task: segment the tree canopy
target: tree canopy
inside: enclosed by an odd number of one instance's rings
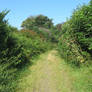
[[[51,28],[53,25],[52,19],[50,19],[46,16],[42,15],[37,15],[39,16],[31,16],[27,18],[27,19],[23,21],[21,26],[23,29],[27,29],[31,30],[35,28],[36,27],[42,27],[47,28]]]

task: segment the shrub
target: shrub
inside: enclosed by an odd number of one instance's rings
[[[59,39],[59,50],[62,55],[66,60],[67,62],[71,62],[77,65],[77,66],[81,65],[79,64],[82,63],[86,61],[90,58],[90,55],[92,55],[92,48],[91,50],[92,44],[92,35],[91,37],[92,33],[92,21],[91,23],[92,17],[92,7],[91,2],[90,4],[81,6],[82,7],[78,7],[73,13],[70,19],[71,20],[69,20],[65,23],[63,24],[61,33],[61,37]]]
[[[70,23],[73,30],[72,32],[74,35],[76,39],[76,40],[80,45],[83,51],[85,51],[91,54],[92,54],[92,48],[91,50],[92,46],[92,42],[91,44],[92,40],[92,35],[91,37],[92,33],[92,21],[91,23],[92,19],[92,5],[88,4],[90,5],[83,5],[83,6],[78,8],[73,14],[70,20]]]
[[[62,35],[59,39],[58,47],[59,51],[62,56],[68,63],[72,63],[78,66],[80,65],[80,62],[84,62],[83,56],[82,56],[80,52],[81,52],[80,46],[78,45],[73,35],[71,34],[73,33],[70,33],[72,29],[71,28],[69,24],[67,23],[66,22],[63,26],[62,31]]]
[[[48,50],[49,46],[48,42],[47,42],[40,37],[41,36],[36,33],[31,31],[32,32],[27,31],[21,32],[23,31],[18,32],[16,28],[12,27],[9,25],[8,24],[6,20],[4,20],[5,15],[9,12],[0,12],[0,92],[14,92],[14,88],[16,87],[15,82],[16,72],[17,74],[18,70],[25,66],[28,62],[29,64],[31,59],[32,60],[35,57],[39,55],[39,54],[44,52]]]

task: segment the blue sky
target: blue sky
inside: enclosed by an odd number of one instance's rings
[[[91,0],[0,0],[0,11],[5,10],[5,9],[10,10],[10,12],[7,16],[6,18],[8,19],[10,24],[16,27],[20,28],[22,21],[24,20],[28,17],[32,15],[36,15],[41,14],[48,16],[48,17],[53,19],[53,21],[55,24],[63,22],[67,19],[65,18],[69,18],[71,15],[73,11],[78,5],[82,5],[83,3],[87,3]]]

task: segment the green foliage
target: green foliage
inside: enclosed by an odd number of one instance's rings
[[[85,5],[77,9],[73,14],[70,20],[71,28],[72,26],[73,31],[72,31],[74,35],[75,36],[77,41],[80,45],[82,49],[82,50],[86,51],[91,54],[92,54],[92,48],[91,50],[92,45],[91,41],[92,43],[92,35],[91,37],[92,33],[92,21],[91,23],[92,19],[92,5],[88,4],[90,5]]]
[[[77,8],[73,13],[70,19],[71,20],[69,20],[65,23],[63,24],[61,33],[61,37],[59,39],[59,50],[61,54],[66,60],[67,62],[71,62],[77,65],[77,66],[81,65],[79,64],[82,63],[86,61],[90,58],[90,55],[92,55],[92,48],[91,50],[92,46],[92,21],[91,23],[92,19],[92,7],[91,3],[88,5],[84,5],[80,7]]]
[[[56,43],[58,43],[59,39],[61,36],[61,34],[62,24],[58,24],[55,26],[50,30],[51,34],[51,42]]]
[[[53,26],[52,19],[50,19],[46,16],[42,15],[37,15],[39,16],[32,16],[28,18],[24,21],[23,22],[21,26],[24,28],[22,29],[34,30],[35,27],[39,27],[50,28]]]
[[[10,31],[8,27],[7,21],[5,20],[4,19],[6,15],[8,12],[6,11],[4,11],[0,13],[0,92],[10,92],[11,91],[12,92],[14,87],[13,80],[14,80],[14,76],[16,69],[11,67],[11,65],[17,60],[13,57],[15,56],[8,57],[9,51],[8,47],[7,49],[7,44],[9,36]]]
[[[6,11],[4,11],[0,13],[0,50],[4,49],[6,44],[9,32],[7,25],[7,21],[5,20],[4,19],[4,18],[8,12]],[[3,48],[2,49],[2,47],[3,47]]]
[[[43,38],[40,34],[39,36],[36,32],[27,31],[27,30],[23,32],[24,31],[18,31],[17,28],[10,26],[4,18],[5,16],[8,12],[4,11],[0,13],[0,92],[14,92],[14,90],[16,86],[15,77],[16,77],[16,73],[17,73],[19,69],[23,68],[28,62],[29,64],[31,60],[36,57],[41,53],[45,52],[46,51],[50,48],[49,42],[48,42],[44,39]]]
[[[8,27],[10,31],[14,31],[17,32],[19,30],[17,28],[10,25],[8,25]]]
[[[12,66],[12,62],[13,64],[16,60],[17,59],[12,56],[13,57],[9,58],[6,56],[7,50],[2,52],[3,54],[3,55],[0,59],[0,92],[14,92],[14,89],[16,85],[14,81],[16,77],[15,72],[16,74],[16,68],[10,66]]]
[[[21,44],[26,52],[27,53],[28,51],[28,53],[31,58],[41,53],[41,52],[45,52],[49,47],[45,47],[49,44],[47,43],[49,42],[43,41],[43,39],[41,39],[36,33],[35,35],[33,31],[33,35],[31,31],[31,34],[30,31],[23,31],[25,32],[20,32],[16,34],[15,32],[13,35],[16,39],[17,38],[19,44]]]
[[[78,66],[80,65],[80,61],[83,62],[84,61],[83,56],[82,58],[80,51],[81,53],[81,50],[79,46],[74,38],[74,37],[71,32],[72,29],[71,28],[69,24],[67,23],[65,23],[62,27],[62,35],[59,39],[59,43],[58,46],[59,51],[62,56],[68,63],[72,63]]]
[[[61,24],[56,26],[56,28],[53,24],[52,19],[50,19],[46,16],[42,15],[37,15],[39,16],[32,16],[28,18],[24,21],[23,22],[21,26],[24,28],[22,29],[33,31],[37,33],[37,34],[42,36],[45,40],[52,42],[56,42],[54,43],[58,42],[58,40],[59,36],[58,36],[60,32],[61,31],[58,31],[61,25]]]

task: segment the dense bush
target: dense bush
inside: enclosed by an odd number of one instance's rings
[[[35,32],[31,31],[18,31],[17,28],[10,26],[4,18],[5,16],[8,12],[4,11],[0,13],[0,92],[14,92],[14,87],[16,86],[15,79],[17,71],[28,63],[30,63],[30,62],[33,58],[46,51],[50,48],[49,42],[46,41],[43,37],[44,36],[39,35]]]
[[[61,36],[59,40],[59,49],[60,53],[62,53],[64,57],[68,62],[71,61],[71,62],[76,64],[79,65],[81,61],[82,62],[88,61],[87,60],[90,56],[91,54],[92,56],[92,48],[91,50],[92,46],[92,4],[90,3],[91,4],[81,6],[76,9],[73,13],[71,17],[67,22],[63,24],[62,29]]]
[[[45,39],[36,33],[32,31],[26,31],[28,30],[24,31],[26,30],[22,31],[21,31],[16,34],[15,32],[13,35],[14,36],[15,36],[19,42],[23,47],[27,54],[29,54],[30,57],[31,55],[31,58],[41,53],[46,51],[49,47],[49,42],[48,42],[45,40],[43,40]],[[27,53],[27,52],[28,52],[29,53]]]
[[[73,14],[70,20],[71,28],[72,26],[73,31],[72,31],[76,39],[76,40],[80,45],[82,49],[82,50],[86,51],[91,54],[92,54],[92,5],[90,4],[88,5],[83,5],[83,6],[78,8]]]
[[[0,13],[0,50],[2,50],[6,48],[6,44],[8,37],[9,31],[7,26],[7,22],[8,21],[4,20],[4,18],[8,12],[4,11]],[[3,48],[2,49],[2,47],[3,47]]]
[[[8,47],[7,49],[7,44],[10,32],[9,28],[8,27],[7,21],[5,20],[4,19],[5,15],[9,12],[4,11],[0,13],[0,92],[8,92],[12,90],[14,85],[12,85],[13,82],[12,81],[14,80],[15,68],[12,69],[11,64],[17,60],[12,56],[10,57],[7,56],[9,51]]]
[[[12,58],[9,58],[6,56],[7,50],[2,52],[3,53],[3,57],[0,58],[0,92],[14,92],[14,88],[16,87],[15,81],[16,75],[15,74],[17,70],[15,69],[17,68],[11,67],[13,62],[16,62],[16,58],[12,56],[10,57]]]
[[[68,63],[72,63],[78,65],[79,67],[80,61],[83,62],[84,62],[83,56],[82,56],[80,52],[81,52],[80,46],[79,46],[71,32],[72,31],[71,26],[67,23],[65,23],[62,27],[62,34],[60,38],[59,39],[58,47],[59,51],[62,56]]]

